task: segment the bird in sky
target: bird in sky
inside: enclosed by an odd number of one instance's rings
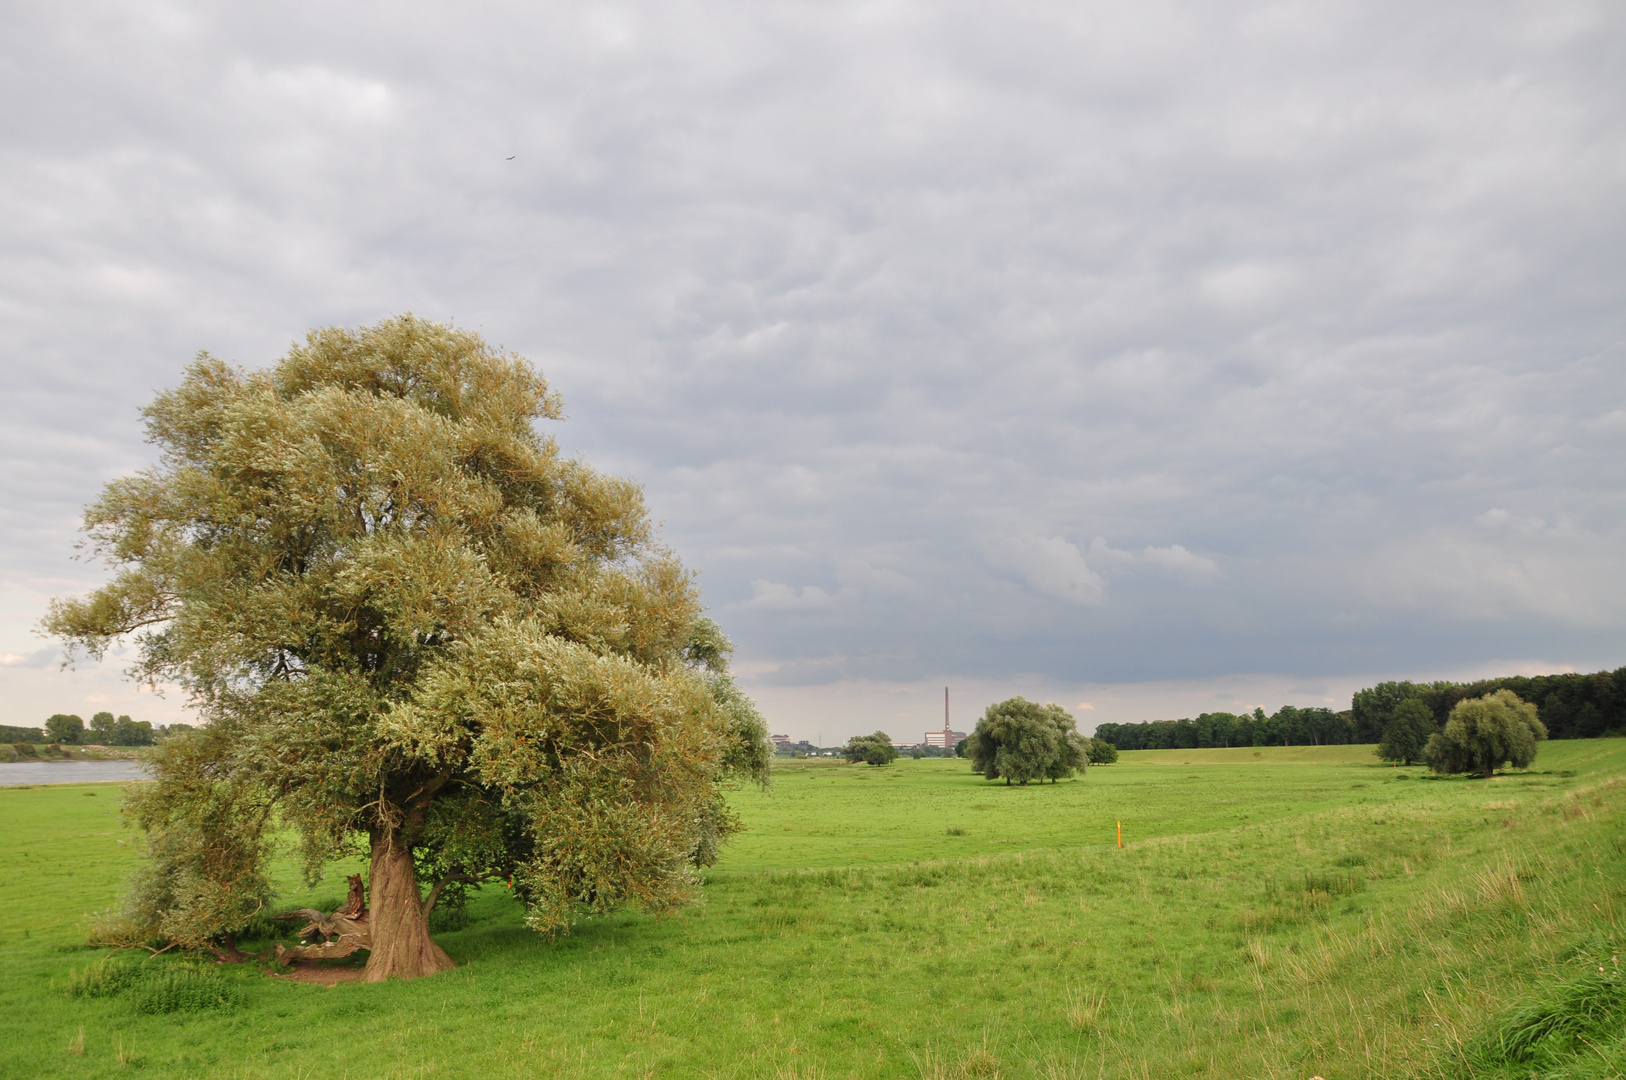
[[[512,155],[504,159],[510,161],[514,160],[517,155]]]

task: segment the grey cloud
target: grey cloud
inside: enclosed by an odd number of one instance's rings
[[[1041,674],[1058,682],[1193,678],[1262,671],[1319,677],[1542,654],[1581,666],[1621,662],[1626,522],[1622,501],[1626,208],[1619,198],[1626,98],[1613,58],[1626,15],[1603,3],[1262,5],[676,5],[403,6],[383,20],[359,5],[9,7],[0,84],[11,102],[0,143],[0,297],[8,326],[0,417],[0,555],[25,626],[47,595],[84,588],[99,571],[67,561],[78,509],[106,479],[148,461],[134,411],[200,347],[250,365],[270,361],[309,325],[370,321],[405,308],[474,328],[536,360],[565,394],[570,421],[555,430],[570,451],[642,481],[668,541],[694,566],[746,669],[783,684]]]
[[[997,565],[1008,566],[1038,592],[1085,605],[1096,605],[1105,602],[1105,581],[1090,567],[1077,547],[1061,537],[1008,537],[986,544],[991,560]]]
[[[1210,558],[1193,553],[1181,544],[1163,546],[1147,545],[1138,553],[1114,549],[1099,535],[1088,545],[1089,557],[1096,565],[1130,573],[1149,567],[1191,583],[1205,583],[1213,579],[1218,572],[1217,564]]]
[[[848,588],[865,590],[885,595],[895,595],[911,593],[918,589],[918,583],[904,573],[882,566],[875,566],[862,559],[849,557],[838,560],[837,576]]]
[[[753,591],[752,599],[740,603],[738,607],[773,610],[822,609],[834,607],[844,596],[845,590],[832,594],[817,586],[802,586],[799,591],[793,586],[761,580],[756,580],[751,583]]]

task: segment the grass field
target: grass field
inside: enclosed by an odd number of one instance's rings
[[[489,888],[470,901],[471,925],[439,938],[461,967],[420,982],[323,988],[266,978],[256,967],[194,969],[166,956],[119,993],[123,967],[98,971],[100,952],[83,948],[85,914],[111,904],[134,858],[111,784],[0,790],[0,1075],[235,1077],[1161,1077],[1620,1076],[1626,1067],[1618,957],[1626,907],[1626,740],[1546,743],[1533,771],[1480,780],[1428,778],[1425,770],[1382,767],[1361,747],[1135,752],[1079,781],[1021,789],[983,782],[956,760],[901,761],[883,770],[807,761],[780,766],[772,790],[735,797],[748,828],[709,875],[702,903],[664,922],[632,914],[586,923],[553,943],[524,930],[506,890]],[[287,904],[339,901],[342,867],[310,896],[285,866]],[[172,990],[202,982],[216,989],[202,999]]]

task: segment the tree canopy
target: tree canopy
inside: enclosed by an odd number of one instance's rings
[[[137,722],[127,715],[114,716],[111,712],[102,711],[94,714],[80,741],[107,746],[151,746],[156,740],[157,733],[150,722],[144,721]]]
[[[1425,755],[1431,767],[1442,773],[1475,773],[1488,778],[1505,763],[1524,769],[1535,759],[1538,742],[1547,738],[1547,730],[1538,716],[1536,705],[1521,700],[1512,690],[1503,689],[1479,698],[1463,700],[1453,708],[1443,729],[1430,737],[1426,746]]]
[[[685,901],[735,823],[720,794],[726,782],[767,778],[766,726],[726,672],[730,643],[703,613],[693,576],[654,537],[639,487],[563,457],[535,423],[560,418],[560,399],[524,358],[495,351],[473,334],[406,316],[365,328],[316,330],[267,371],[242,371],[202,353],[176,389],[162,393],[143,411],[159,464],[109,484],[85,515],[91,545],[117,569],[111,581],[89,597],[55,602],[45,625],[77,651],[98,657],[127,636],[138,645],[135,678],[181,684],[206,725],[167,737],[150,755],[157,782],[137,792],[129,810],[147,834],[148,862],[123,909],[123,933],[219,947],[268,900],[266,861],[277,826],[294,829],[309,878],[333,857],[361,848],[370,855],[368,980],[423,975],[451,965],[427,932],[427,915],[446,884],[510,877],[533,929],[556,933],[576,914],[632,906],[659,913]]]
[[[1019,696],[990,706],[966,741],[966,756],[971,759],[973,769],[991,780],[1000,778],[1023,785],[1035,780],[1065,778],[1087,767],[1087,740],[1076,733],[1074,719],[1063,707],[1054,704],[1038,705]]]
[[[1205,748],[1214,747],[1294,745],[1339,745],[1355,741],[1355,730],[1348,713],[1336,713],[1324,707],[1300,708],[1286,704],[1268,717],[1260,707],[1249,714],[1234,714],[1227,712],[1202,713],[1198,717],[1135,723],[1103,723],[1097,726],[1095,736],[1120,750]]]
[[[851,763],[864,763],[876,766],[891,764],[899,755],[889,735],[880,730],[870,735],[851,737],[842,752],[844,759]]]
[[[1377,739],[1402,701],[1420,699],[1433,715],[1436,729],[1445,723],[1452,709],[1461,701],[1481,697],[1502,689],[1512,690],[1522,701],[1535,705],[1551,740],[1626,734],[1626,667],[1615,671],[1569,672],[1530,676],[1503,676],[1466,683],[1439,681],[1429,683],[1387,682],[1357,692],[1352,699],[1355,719],[1365,742]]]
[[[57,713],[48,718],[45,724],[45,733],[51,742],[69,744],[78,742],[81,735],[85,730],[84,720],[76,714],[65,714]]]
[[[1417,698],[1408,698],[1395,705],[1384,728],[1376,753],[1381,760],[1409,765],[1422,759],[1426,745],[1436,729],[1433,713],[1424,702]]]

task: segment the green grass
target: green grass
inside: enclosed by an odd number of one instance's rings
[[[983,782],[955,760],[902,761],[883,770],[803,761],[780,765],[772,790],[735,797],[748,828],[709,876],[701,903],[664,922],[632,914],[584,923],[553,943],[524,930],[506,890],[489,888],[470,899],[468,928],[439,937],[461,967],[419,982],[327,989],[266,979],[256,968],[206,968],[170,956],[144,962],[82,948],[85,915],[112,903],[135,855],[114,814],[116,785],[0,790],[0,1076],[104,1076],[139,1070],[168,1077],[1097,1077],[1616,1076],[1625,1053],[1612,966],[1626,913],[1626,739],[1545,744],[1533,772],[1466,781],[1377,764],[1364,747],[1133,752],[1079,781],[1017,789]],[[287,904],[341,899],[340,869],[308,896],[283,865]]]
[[[1168,764],[1301,764],[1335,765],[1340,764],[1374,765],[1373,747],[1369,745],[1338,745],[1336,746],[1253,747],[1126,751],[1120,754],[1121,763]]]

